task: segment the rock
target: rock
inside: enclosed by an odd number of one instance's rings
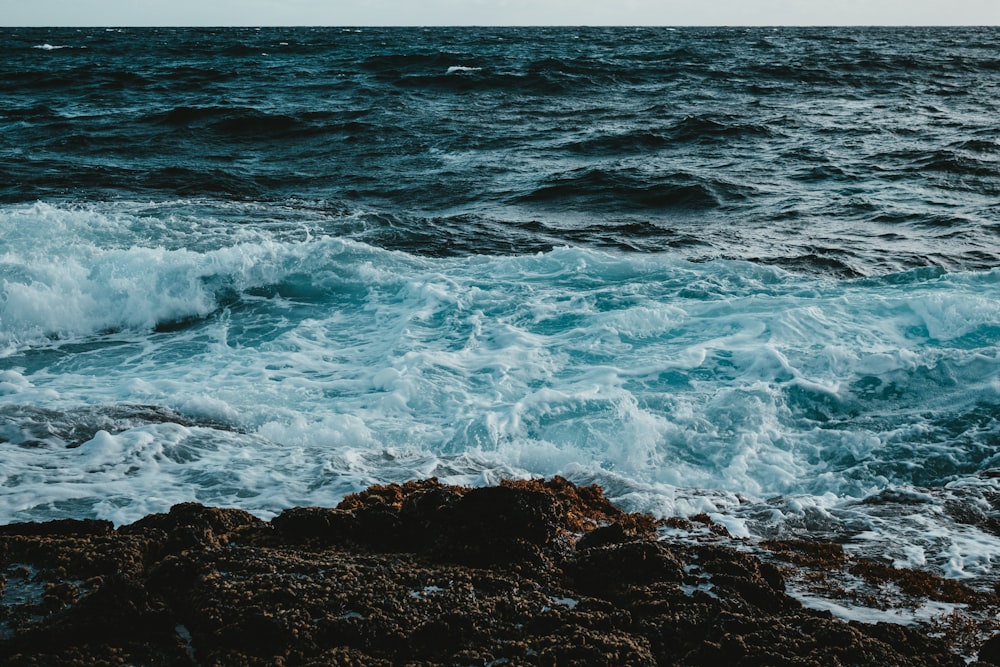
[[[995,634],[982,645],[979,651],[979,659],[981,662],[993,665],[1000,665],[1000,634]]]
[[[213,547],[223,545],[242,529],[263,523],[258,519],[243,510],[211,508],[194,503],[183,503],[171,507],[169,514],[157,514],[148,516],[131,525],[123,527],[120,531],[123,535],[145,536],[154,541],[162,542],[163,548],[170,550],[181,550],[194,547]]]
[[[330,546],[347,544],[352,539],[355,523],[353,514],[346,510],[312,507],[296,507],[282,512],[270,522],[272,526],[287,544],[305,544],[312,543]]]
[[[583,550],[616,544],[618,544],[635,539],[634,536],[630,535],[621,523],[615,523],[610,525],[597,528],[582,535],[578,540],[576,546],[577,550]]]
[[[786,573],[812,560],[938,596],[956,594],[936,578],[861,567],[833,548],[787,542],[772,544],[769,551],[785,571],[741,549],[735,540],[702,519],[670,521],[673,531],[692,525],[692,539],[674,542],[658,539],[653,518],[622,512],[605,499],[599,487],[578,487],[557,477],[476,489],[447,486],[433,480],[375,487],[348,497],[336,508],[293,508],[266,523],[242,511],[183,504],[116,530],[105,522],[53,522],[0,528],[0,664],[9,665],[50,664],[245,665],[626,665],[814,664],[962,665],[947,643],[916,627],[847,624],[826,613],[808,610],[784,592]],[[996,659],[992,639],[979,652],[983,663]]]
[[[38,536],[109,536],[113,533],[114,527],[111,521],[63,519],[37,523],[20,523],[0,526],[0,536],[21,536],[25,537]]]
[[[668,548],[659,542],[645,541],[636,541],[588,548],[582,551],[573,563],[568,563],[566,569],[572,576],[578,589],[589,594],[614,600],[628,587],[653,584],[660,582],[680,582],[683,576],[682,565]]]

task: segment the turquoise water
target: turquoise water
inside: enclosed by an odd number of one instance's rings
[[[267,518],[293,505],[330,504],[369,485],[431,476],[462,485],[559,474],[581,483],[599,482],[623,507],[665,515],[707,512],[738,536],[822,536],[903,565],[929,566],[956,577],[990,579],[1000,546],[996,533],[1000,431],[1000,284],[996,216],[995,67],[978,31],[372,31],[298,31],[7,31],[2,48],[12,63],[0,123],[0,522],[96,516],[124,524],[183,500],[242,507]],[[798,57],[797,71],[778,64]]]

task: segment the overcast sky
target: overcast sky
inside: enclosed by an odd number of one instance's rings
[[[585,24],[614,25],[1000,25],[1000,0],[0,0],[0,25],[76,26],[167,25],[577,25]]]

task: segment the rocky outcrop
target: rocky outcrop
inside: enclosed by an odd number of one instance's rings
[[[707,520],[656,522],[648,516],[623,513],[606,500],[598,487],[578,487],[560,478],[473,489],[445,486],[433,480],[373,488],[345,499],[337,508],[294,508],[266,523],[245,512],[184,504],[116,530],[108,522],[71,520],[0,527],[0,664],[14,665],[734,665],[965,665],[942,633],[907,625],[846,623],[825,612],[807,609],[786,593],[786,579],[818,559],[821,568],[856,567],[836,547],[784,541],[752,554]],[[984,660],[1000,653],[988,642]]]

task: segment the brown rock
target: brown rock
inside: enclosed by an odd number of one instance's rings
[[[184,504],[117,530],[102,522],[60,522],[0,528],[0,664],[289,665],[720,665],[964,665],[945,643],[913,627],[846,624],[825,613],[807,610],[784,593],[784,577],[776,567],[729,546],[724,531],[710,530],[708,543],[659,541],[651,517],[626,514],[609,503],[598,487],[577,487],[560,478],[472,489],[445,486],[434,480],[376,487],[347,498],[336,509],[294,508],[266,523],[244,512]],[[930,585],[918,576],[879,572],[916,588]],[[771,552],[786,559],[809,550],[783,543]],[[848,570],[847,560],[819,551],[811,557],[832,559]],[[989,643],[980,651],[983,663],[993,659]],[[934,595],[950,593],[935,579]],[[692,524],[678,519],[673,528]]]

